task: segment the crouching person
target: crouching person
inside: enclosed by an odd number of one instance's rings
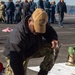
[[[58,54],[59,50],[56,50],[55,52],[55,56],[53,50],[56,49],[56,44],[58,44],[58,38],[57,34],[53,28],[48,24],[48,18],[47,14],[43,9],[39,8],[37,8],[32,15],[29,15],[24,18],[23,19],[13,30],[10,34],[9,39],[8,37],[8,41],[5,47],[4,54],[5,56],[9,57],[10,61],[10,65],[14,74],[15,75],[27,75],[23,73],[27,72],[26,71],[27,64],[29,59],[32,58],[43,56],[45,56],[45,57],[41,64],[40,65],[40,72],[39,70],[38,75],[46,75],[48,74],[48,70],[49,72],[53,66]],[[25,64],[24,62],[25,60]]]

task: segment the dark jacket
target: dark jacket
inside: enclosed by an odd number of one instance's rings
[[[50,9],[50,5],[51,5],[49,1],[47,0],[45,1],[44,2],[44,9]]]
[[[57,5],[57,13],[65,13],[63,12],[67,13],[67,8],[65,2],[59,2]]]
[[[44,5],[42,0],[39,0],[37,4],[37,7],[40,8],[44,9]]]
[[[23,2],[22,5],[23,12],[23,16],[25,16],[29,14],[30,10],[30,3],[28,2]]]
[[[15,10],[21,12],[21,10],[22,8],[20,3],[16,3],[15,6]]]
[[[55,14],[55,10],[56,6],[55,3],[53,6],[51,3],[52,13]]]
[[[14,3],[12,2],[8,2],[6,8],[7,13],[10,14],[14,13],[15,9]]]
[[[32,14],[36,8],[36,3],[32,1],[31,3],[30,1],[30,10]]]
[[[48,41],[47,42],[51,43],[52,40],[57,39],[58,39],[58,37],[56,33],[52,27],[48,24],[47,25],[46,29],[46,33],[41,35],[39,34],[40,35],[35,35],[32,33],[30,31],[28,27],[28,26],[27,22],[29,17],[27,17],[23,19],[13,30],[10,34],[9,38],[5,47],[4,54],[6,56],[10,55],[10,51],[15,51],[20,53],[26,58],[33,55],[36,51],[37,52],[40,45],[42,41],[42,37],[46,38],[44,39]]]

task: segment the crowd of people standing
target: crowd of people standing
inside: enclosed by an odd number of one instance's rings
[[[55,4],[52,3],[52,5],[48,0],[42,1],[44,0],[38,0],[37,4],[36,2],[35,4],[34,0],[24,0],[22,3],[21,0],[17,0],[15,3],[11,0],[7,0],[9,1],[5,3],[4,1],[0,1],[0,21],[8,24],[16,23],[20,22],[22,18],[29,14],[32,14],[36,8],[41,8],[45,9],[48,14],[49,18],[49,22],[50,20],[50,13],[52,10],[53,8],[54,12],[53,10],[54,14],[55,14]],[[52,22],[55,22],[53,20],[52,18]],[[52,14],[53,14],[53,13],[52,12]]]
[[[8,24],[19,23],[23,17],[24,17],[29,14],[32,14],[36,8],[41,8],[45,10],[47,12],[48,16],[48,21],[49,23],[53,23],[56,22],[55,14],[56,12],[55,8],[56,10],[56,5],[55,1],[50,2],[49,0],[38,0],[37,4],[36,2],[35,4],[34,0],[24,0],[22,3],[21,0],[17,0],[15,3],[11,0],[8,0],[7,4],[6,2],[5,4],[2,0],[0,3],[0,21]],[[64,0],[60,0],[60,1],[57,5],[57,13],[59,13],[59,9],[61,13],[67,12],[65,2],[64,4]],[[62,20],[60,20],[61,19],[64,20],[62,19],[63,17],[62,15],[61,18],[60,17],[59,21],[58,25],[59,23],[59,25],[63,23],[60,22]],[[59,3],[62,1],[63,1],[63,3]]]

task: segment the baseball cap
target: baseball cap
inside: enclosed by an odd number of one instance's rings
[[[46,25],[48,21],[48,16],[46,12],[42,9],[40,8],[38,8],[33,12],[32,17],[34,21],[34,26],[35,32],[40,33],[45,33],[46,29]]]

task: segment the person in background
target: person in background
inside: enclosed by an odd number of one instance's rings
[[[47,12],[48,16],[48,21],[50,24],[50,8],[51,4],[50,4],[49,0],[45,0],[44,3],[44,10]]]
[[[58,23],[59,27],[65,27],[63,25],[64,13],[67,13],[67,8],[65,3],[64,0],[60,0],[60,2],[58,2],[57,7],[57,11],[59,18]]]
[[[12,24],[13,22],[14,15],[15,7],[13,2],[11,1],[13,0],[9,0],[8,4],[7,2],[6,10],[7,22],[7,24]]]
[[[22,8],[23,18],[28,15],[30,14],[30,2],[29,4],[28,0],[24,0],[24,2],[22,2]]]
[[[51,1],[51,6],[52,10],[51,15],[51,23],[52,23],[56,22],[55,13],[55,7],[56,9],[55,1],[53,1],[52,3]]]
[[[43,2],[45,1],[41,0],[38,0],[37,7],[37,8],[41,8],[44,9],[44,5]]]
[[[22,10],[21,12],[22,8],[21,5],[20,0],[18,0],[15,5],[15,9],[14,16],[14,23],[19,23],[21,20]]]
[[[35,0],[29,0],[30,6],[30,10],[31,14],[34,12],[37,6],[35,2],[33,1]]]
[[[3,52],[6,57],[9,57],[10,61],[10,65],[13,71],[14,75],[24,75],[24,71],[26,71],[26,69],[24,69],[23,63],[25,60],[25,62],[29,59],[39,55],[44,56],[44,59],[40,65],[40,72],[39,70],[38,75],[47,75],[48,73],[48,71],[50,71],[54,64],[58,54],[59,50],[57,50],[58,40],[58,36],[56,32],[50,25],[48,22],[48,16],[46,12],[42,9],[41,8],[37,8],[33,13],[32,15],[29,15],[23,18],[19,24],[18,22],[18,24],[13,30],[10,34],[9,38],[8,36],[7,44],[6,44],[4,52]],[[54,53],[54,48],[55,50],[55,56]],[[27,64],[26,62],[25,66]],[[48,47],[47,45],[48,43]]]
[[[3,20],[4,24],[6,22],[5,15],[5,7],[6,9],[4,2],[2,0],[0,3],[0,21],[2,22]]]

